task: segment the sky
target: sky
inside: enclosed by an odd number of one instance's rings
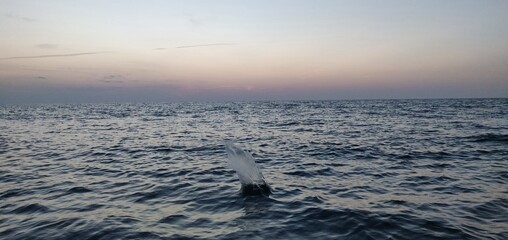
[[[187,0],[183,1],[75,0],[0,0],[0,103],[104,102],[217,101],[355,99],[508,97],[508,0],[468,0],[409,0],[307,1],[291,0],[223,1]]]

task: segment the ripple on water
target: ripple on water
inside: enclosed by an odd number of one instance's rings
[[[14,209],[15,210],[10,211],[11,214],[22,214],[39,213],[37,212],[42,213],[49,212],[50,209],[47,207],[43,205],[35,203],[31,203],[33,204],[24,205]]]
[[[93,191],[85,187],[74,187],[67,190],[68,195],[69,194],[82,193],[86,193],[91,192]]]

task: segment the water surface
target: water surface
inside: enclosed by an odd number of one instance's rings
[[[375,100],[288,102],[133,104],[78,104],[19,106],[0,106],[0,239],[326,239],[508,239],[508,99],[463,99],[459,100]],[[252,153],[273,191],[270,196],[243,196],[239,193],[240,183],[234,171],[228,168],[224,142],[230,140]]]

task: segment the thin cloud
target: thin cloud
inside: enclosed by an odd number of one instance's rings
[[[124,81],[122,80],[114,80],[102,79],[104,80],[99,80],[100,82],[109,83],[124,83]]]
[[[25,17],[17,15],[10,13],[6,13],[8,14],[4,14],[4,16],[12,19],[22,20],[26,22],[36,22],[37,20],[33,18]]]
[[[0,60],[5,60],[24,59],[29,59],[46,58],[65,57],[70,57],[86,55],[93,55],[98,54],[113,53],[110,51],[104,51],[102,52],[88,52],[80,53],[60,54],[46,55],[26,56],[20,56],[14,57],[0,58]]]
[[[191,25],[191,26],[195,28],[200,26],[203,25],[204,21],[195,17],[194,15],[187,13],[183,15],[185,16],[185,18]]]
[[[113,79],[124,78],[124,76],[120,74],[114,75],[113,73],[112,75],[108,75],[103,78],[106,79]]]
[[[122,75],[120,74],[116,75],[111,75],[103,76],[105,77],[101,80],[99,80],[100,82],[109,83],[122,83],[125,81],[122,79],[126,78]]]
[[[154,48],[154,50],[166,50],[166,48]]]
[[[219,46],[224,46],[233,45],[237,45],[234,43],[215,43],[211,44],[207,44],[193,45],[179,46],[175,48],[187,48],[202,47]]]

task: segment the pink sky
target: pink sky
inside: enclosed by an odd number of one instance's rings
[[[48,1],[2,1],[0,27],[0,102],[157,101],[311,99],[376,98],[493,97],[508,97],[508,3],[501,1],[480,2],[476,1],[363,1],[352,3],[333,1],[264,1],[209,1],[148,1],[129,3],[122,1],[74,1],[70,2]]]

